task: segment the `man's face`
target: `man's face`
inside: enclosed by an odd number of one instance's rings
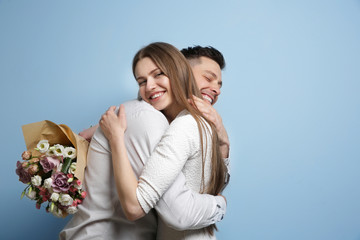
[[[220,89],[222,85],[222,79],[220,66],[213,60],[209,58],[205,57],[201,57],[198,59],[190,60],[190,61],[195,79],[203,98],[207,102],[212,105],[216,103],[218,96],[221,94]]]

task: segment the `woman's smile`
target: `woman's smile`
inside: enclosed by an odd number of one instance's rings
[[[161,92],[158,92],[150,94],[150,95],[149,99],[155,101],[159,100],[160,97],[164,95],[165,91]]]

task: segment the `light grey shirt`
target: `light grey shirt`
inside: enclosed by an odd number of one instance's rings
[[[95,133],[89,147],[87,167],[85,173],[84,187],[88,194],[83,203],[79,206],[79,210],[60,233],[60,239],[156,239],[158,220],[154,208],[144,217],[134,222],[128,221],[123,213],[116,190],[113,174],[111,154],[109,143],[100,128]],[[186,184],[184,175],[180,173],[173,184],[158,202],[156,209],[163,222],[178,230],[202,228],[221,220],[226,211],[226,203],[222,197],[200,194],[189,189]],[[156,110],[150,105],[142,101],[134,100],[125,103],[127,122],[127,129],[125,135],[125,141],[129,159],[137,177],[139,177],[147,160],[169,125],[163,114]]]

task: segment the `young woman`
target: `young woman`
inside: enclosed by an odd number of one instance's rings
[[[184,173],[188,186],[193,190],[214,195],[219,194],[225,182],[226,168],[220,154],[217,134],[212,123],[204,118],[198,109],[194,108],[189,102],[193,101],[193,95],[202,98],[193,77],[192,70],[184,56],[172,45],[165,43],[153,43],[140,50],[133,59],[133,73],[139,85],[139,93],[142,99],[164,114],[169,121],[170,125],[162,139],[147,162],[138,182],[129,162],[124,142],[124,133],[126,129],[126,121],[124,108],[121,104],[118,115],[114,113],[115,107],[111,107],[101,118],[100,125],[105,135],[108,139],[111,146],[115,180],[120,201],[126,216],[133,221],[142,217],[153,207],[176,178],[180,171]],[[192,230],[183,232],[186,239],[208,239],[215,238],[213,234],[214,225],[205,230]]]

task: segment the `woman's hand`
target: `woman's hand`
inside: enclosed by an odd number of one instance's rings
[[[111,106],[102,116],[99,122],[101,128],[109,142],[116,142],[124,136],[124,133],[127,127],[126,117],[125,113],[125,109],[123,104],[121,104],[119,108],[119,110],[117,114],[115,112],[116,107],[115,106]]]

